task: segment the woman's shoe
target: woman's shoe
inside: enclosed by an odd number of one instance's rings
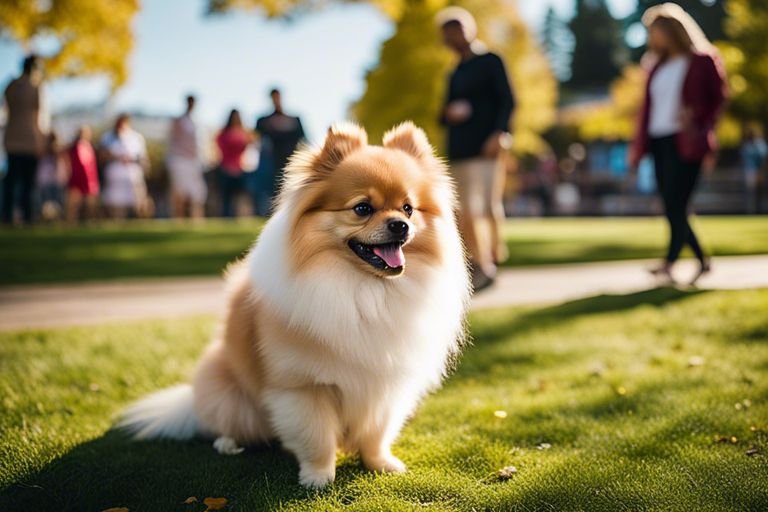
[[[647,269],[650,274],[660,280],[660,285],[665,286],[673,286],[677,284],[676,280],[674,278],[671,273],[671,266],[667,264],[663,264],[658,267],[655,267]]]
[[[711,272],[711,262],[708,258],[700,262],[700,266],[698,271],[693,277],[689,283],[690,286],[695,286],[699,279],[705,275]]]
[[[489,287],[494,284],[495,280],[493,276],[489,276],[477,267],[474,267],[472,273],[472,282],[474,293],[477,293]]]

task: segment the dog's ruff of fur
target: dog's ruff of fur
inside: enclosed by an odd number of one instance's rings
[[[227,274],[229,304],[223,327],[200,361],[192,383],[163,390],[126,408],[117,424],[139,439],[189,439],[197,435],[214,436],[219,453],[239,453],[238,445],[278,440],[299,459],[301,484],[321,488],[334,480],[336,448],[359,453],[365,466],[373,471],[402,472],[406,466],[389,451],[401,428],[426,393],[438,387],[461,344],[469,288],[463,250],[454,220],[454,190],[443,163],[435,158],[423,132],[408,122],[387,133],[383,146],[368,146],[366,132],[351,123],[333,126],[321,147],[300,150],[289,165],[279,205],[245,260],[231,267]],[[368,267],[333,237],[347,237],[347,214],[330,209],[318,213],[308,207],[310,196],[346,186],[343,180],[344,166],[355,164],[372,177],[384,196],[422,184],[415,200],[424,210],[404,220],[411,226],[414,242],[404,247],[408,262],[402,276],[388,277]],[[311,252],[327,242],[331,248],[316,256]]]

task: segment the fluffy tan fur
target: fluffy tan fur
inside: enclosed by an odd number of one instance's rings
[[[469,291],[463,252],[454,221],[454,194],[451,182],[422,131],[408,122],[385,135],[383,146],[369,146],[364,130],[349,123],[332,127],[320,148],[305,148],[292,159],[277,210],[248,256],[228,270],[229,304],[221,332],[202,357],[190,388],[171,389],[133,405],[125,414],[121,424],[141,438],[167,437],[184,438],[194,434],[206,434],[246,445],[276,439],[299,460],[301,484],[320,488],[334,480],[336,451],[340,448],[359,453],[365,466],[373,471],[402,472],[406,466],[389,451],[400,429],[425,394],[439,385],[453,356],[459,349]],[[403,248],[406,264],[397,271],[376,269],[347,246],[351,239],[373,244],[381,242],[392,220],[406,223],[410,232]],[[363,218],[353,208],[363,200],[376,210]],[[414,208],[410,216],[406,204]]]

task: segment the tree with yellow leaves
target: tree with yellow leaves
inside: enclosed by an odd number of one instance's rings
[[[51,55],[46,55],[46,71],[49,76],[77,76],[101,74],[109,78],[114,89],[124,83],[128,75],[128,58],[133,46],[132,21],[140,6],[138,0],[49,0],[45,1],[23,0],[3,0],[0,4],[0,33],[17,41],[27,50],[33,50],[37,39],[45,37],[46,43],[52,39],[56,44],[56,51]]]

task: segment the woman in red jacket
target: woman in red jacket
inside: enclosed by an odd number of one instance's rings
[[[671,271],[684,245],[688,244],[701,264],[691,284],[710,270],[710,263],[688,221],[688,205],[699,176],[702,162],[716,147],[714,128],[726,98],[725,78],[716,51],[692,18],[677,4],[666,3],[649,9],[642,18],[648,30],[648,46],[654,63],[648,77],[644,105],[640,116],[638,129],[630,155],[630,164],[635,169],[645,153],[651,153],[654,161],[657,188],[663,201],[665,213],[670,229],[669,247],[665,258],[661,265],[650,272],[674,283]]]

